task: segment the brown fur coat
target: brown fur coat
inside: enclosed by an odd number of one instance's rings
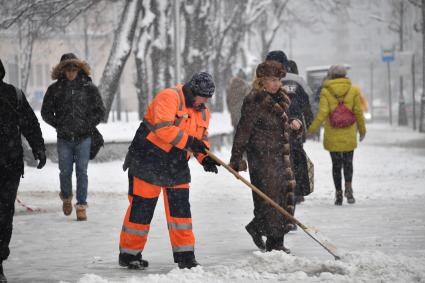
[[[294,209],[294,190],[296,185],[290,159],[290,148],[289,139],[290,131],[287,113],[290,101],[285,91],[281,89],[278,93],[272,94],[259,90],[253,90],[244,100],[241,113],[241,118],[238,124],[234,139],[230,164],[235,170],[243,168],[243,153],[247,153],[251,183],[256,186],[286,210],[292,214]],[[284,232],[285,220],[281,214],[254,193],[254,222],[263,235],[277,237],[283,236]]]

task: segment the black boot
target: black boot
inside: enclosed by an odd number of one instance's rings
[[[178,267],[181,269],[187,268],[190,269],[199,265],[199,264],[194,257],[192,258],[190,258],[184,259],[178,262]]]
[[[341,206],[343,201],[343,197],[342,190],[336,190],[335,197],[335,205]]]
[[[290,232],[291,231],[296,231],[297,229],[297,225],[292,223],[286,223],[284,226],[284,234],[286,234]]]
[[[147,268],[149,264],[148,261],[142,259],[142,257],[141,253],[136,254],[138,255],[133,255],[124,253],[120,253],[119,256],[119,265],[124,267],[128,267],[130,269],[142,269]]]
[[[265,248],[265,244],[262,238],[262,236],[260,232],[259,232],[257,228],[253,223],[254,222],[250,222],[245,228],[252,238],[252,239],[254,243],[259,249],[264,250]]]
[[[353,204],[355,203],[355,199],[353,195],[352,183],[350,182],[346,182],[345,185],[345,190],[344,194],[347,199],[347,201],[349,204]]]
[[[290,249],[286,248],[284,245],[284,238],[282,237],[267,237],[266,244],[265,242],[266,247],[266,251],[269,252],[273,250],[282,251],[288,254],[290,254]]]
[[[295,196],[295,200],[296,204],[300,204],[300,203],[305,201],[304,196],[300,195],[296,195],[298,196]]]
[[[0,283],[7,283],[7,279],[4,274],[3,271],[2,261],[1,263],[0,261]]]

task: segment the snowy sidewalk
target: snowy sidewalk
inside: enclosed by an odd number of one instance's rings
[[[44,209],[43,213],[26,213],[22,207],[17,207],[10,257],[4,264],[6,274],[11,282],[184,282],[419,282],[425,282],[425,150],[418,147],[404,148],[393,145],[420,139],[425,136],[395,128],[371,125],[365,141],[355,152],[353,186],[357,203],[340,207],[333,206],[333,187],[329,154],[316,142],[307,142],[306,149],[315,164],[316,190],[303,204],[297,207],[296,216],[304,225],[316,227],[334,243],[344,255],[341,261],[336,261],[300,230],[290,233],[285,239],[285,244],[291,249],[293,256],[279,252],[265,253],[258,252],[244,228],[252,216],[251,192],[221,167],[218,175],[205,173],[196,162],[191,162],[193,180],[191,192],[191,201],[195,235],[197,240],[196,255],[202,266],[191,270],[178,270],[173,262],[166,226],[162,199],[158,202],[144,256],[151,264],[146,271],[130,271],[117,265],[119,234],[127,204],[127,177],[121,170],[121,162],[91,164],[89,170],[89,200],[88,221],[83,223],[76,222],[74,213],[71,217],[63,216],[56,190],[59,186],[57,164],[49,163],[43,171],[27,168],[19,193],[22,200]],[[229,150],[216,153],[227,162],[229,158]]]

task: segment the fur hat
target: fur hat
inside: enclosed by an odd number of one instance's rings
[[[289,68],[289,63],[288,59],[286,55],[283,51],[277,50],[273,51],[271,51],[267,54],[266,59],[266,61],[273,60],[271,61],[276,61],[283,65],[283,66],[287,71]]]
[[[205,72],[201,72],[193,75],[191,79],[189,80],[188,85],[191,90],[192,91],[194,96],[200,96],[210,98],[214,93],[215,89],[215,85],[212,77],[209,73]]]
[[[329,69],[328,71],[327,78],[328,79],[342,78],[346,77],[347,73],[347,69],[345,66],[341,65],[332,65]]]
[[[286,72],[281,64],[275,61],[265,61],[257,66],[256,73],[257,78],[270,77],[274,77],[281,78],[285,77],[286,73]]]
[[[75,54],[71,53],[67,53],[62,55],[60,59],[60,63],[53,67],[51,76],[53,80],[56,80],[60,78],[64,71],[66,66],[73,65],[75,66],[81,70],[88,76],[90,75],[90,68],[87,62],[84,61],[77,58]]]

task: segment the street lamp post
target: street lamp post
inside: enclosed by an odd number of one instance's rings
[[[383,22],[384,23],[389,24],[389,29],[394,32],[398,33],[399,37],[399,51],[402,52],[404,48],[404,39],[403,35],[404,19],[405,6],[403,1],[400,1],[400,5],[398,9],[400,14],[399,23],[390,22],[385,20],[377,15],[370,15],[370,19],[371,18],[379,22]],[[404,79],[402,74],[400,72],[399,80],[399,84],[400,90],[398,108],[398,125],[404,126],[408,124],[406,105],[403,90],[404,92]]]
[[[391,72],[390,63],[394,61],[394,49],[383,49],[382,52],[382,60],[387,63],[388,81],[388,92],[389,112],[389,121],[392,126],[392,98],[391,79]]]
[[[416,92],[415,83],[415,57],[413,52],[412,57],[412,65],[411,63],[412,70],[411,68],[412,76],[412,104],[413,110],[412,108],[413,114],[413,130],[416,130],[416,107],[415,90]]]
[[[391,126],[392,124],[392,98],[391,81],[391,72],[390,63],[388,60],[387,64],[388,82],[388,88],[389,96],[388,94],[389,102],[389,120]]]
[[[402,74],[400,74],[399,79],[400,92],[399,99],[398,120],[398,125],[404,125],[402,126],[408,125],[408,122],[406,109],[406,105],[403,92],[404,90],[404,79]],[[404,18],[404,2],[400,0],[400,20],[399,27],[397,30],[399,34],[399,51],[402,52],[404,44],[403,40],[404,40],[403,36]]]

